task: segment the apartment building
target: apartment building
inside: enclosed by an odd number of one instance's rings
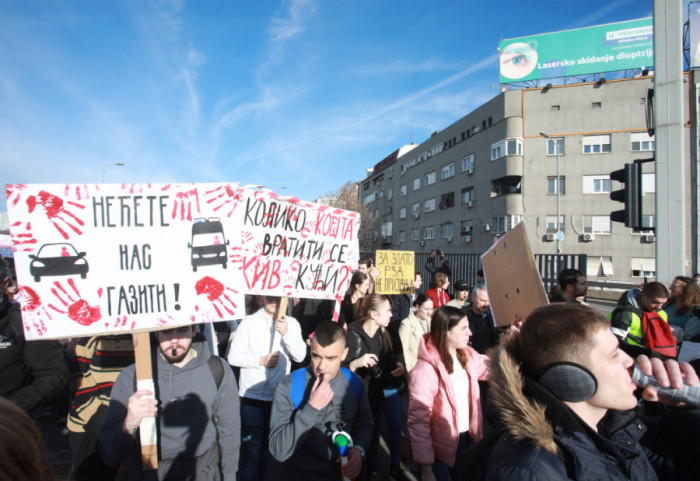
[[[522,221],[534,254],[588,254],[587,274],[590,280],[636,282],[655,275],[655,237],[652,229],[638,232],[610,220],[610,211],[622,209],[622,204],[609,199],[610,192],[622,188],[619,183],[610,179],[610,173],[637,159],[653,158],[655,143],[647,131],[645,118],[647,90],[653,87],[653,76],[504,91],[480,107],[421,143],[404,146],[377,164],[360,183],[359,195],[376,221],[376,248],[429,252],[437,247],[448,253],[483,253],[493,244],[494,240]],[[652,161],[644,165],[643,184],[644,200],[643,217],[645,227],[654,227],[654,165]],[[686,218],[689,226],[697,221],[696,203],[689,202]],[[685,121],[686,159],[690,159],[691,122]],[[686,177],[691,185],[691,164],[688,160]],[[684,118],[690,119],[690,105],[686,102]]]

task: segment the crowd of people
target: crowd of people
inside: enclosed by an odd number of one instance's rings
[[[488,289],[481,270],[474,285],[459,279],[452,283],[450,266],[441,250],[433,252],[427,262],[431,287],[424,293],[422,275],[416,272],[413,293],[386,296],[374,292],[379,272],[370,259],[363,259],[342,302],[338,323],[330,320],[333,309],[324,301],[290,298],[285,311],[278,296],[248,296],[245,318],[213,325],[180,327],[151,333],[153,385],[138,382],[130,334],[76,339],[62,344],[57,341],[25,341],[12,273],[0,262],[0,479],[53,480],[39,434],[30,417],[37,408],[65,395],[71,398],[67,418],[73,462],[70,480],[189,480],[262,481],[271,462],[280,465],[283,479],[311,481],[347,478],[367,481],[377,474],[381,436],[389,447],[389,479],[457,480],[662,479],[685,480],[700,479],[700,409],[662,397],[654,387],[637,388],[630,375],[633,368],[655,378],[663,388],[699,384],[695,364],[676,361],[680,344],[700,341],[700,290],[695,279],[679,275],[669,287],[654,281],[624,293],[608,318],[586,304],[588,282],[577,269],[562,269],[549,303],[509,326],[497,327],[491,312]],[[143,464],[141,439],[144,433],[155,430],[158,436],[156,468]]]

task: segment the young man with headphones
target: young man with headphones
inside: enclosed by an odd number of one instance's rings
[[[647,428],[638,415],[638,402],[631,376],[634,360],[621,350],[617,339],[610,330],[609,321],[600,313],[586,306],[568,303],[544,306],[533,311],[523,324],[520,332],[507,336],[491,356],[489,392],[501,426],[480,449],[489,448],[481,454],[485,480],[516,480],[608,479],[643,480],[668,479],[669,467],[679,473],[678,455],[696,464],[697,454],[692,451],[698,443],[687,441],[678,425],[672,430],[660,424],[660,431],[645,434]],[[698,376],[689,364],[641,357],[636,360],[644,374],[656,376],[661,386],[681,388],[684,380],[689,386],[698,383]],[[648,386],[641,395],[646,401],[661,401],[655,389]],[[696,429],[698,425],[686,424],[687,430]],[[690,433],[687,439],[692,439],[697,435]],[[670,441],[662,437],[667,433]]]

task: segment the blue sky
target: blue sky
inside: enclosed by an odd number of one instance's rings
[[[365,175],[365,171],[404,143],[421,142],[493,97],[498,88],[498,40],[651,16],[652,0],[595,0],[534,7],[532,2],[455,0],[436,1],[382,0],[184,1],[0,0],[0,180],[4,183],[101,182],[104,169],[108,183],[235,182],[267,186],[280,193],[311,200]],[[126,166],[103,168],[120,161]],[[3,194],[0,211],[7,210]]]

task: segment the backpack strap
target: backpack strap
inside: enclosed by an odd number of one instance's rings
[[[306,381],[306,368],[299,368],[291,373],[290,398],[292,402],[294,410],[295,411],[298,409],[303,399]]]
[[[350,369],[341,366],[341,370],[349,384],[355,396],[357,402],[359,403],[362,394],[363,386],[361,381],[359,377],[353,373]]]
[[[216,385],[218,391],[224,376],[224,371],[223,360],[218,356],[212,354],[208,360],[208,364],[214,378]]]
[[[306,368],[301,368],[291,372],[290,398],[295,411],[298,409],[302,402],[306,385]],[[342,367],[340,369],[351,388],[358,403],[360,399],[363,391],[363,386],[361,381],[358,376],[353,373],[350,369]]]

